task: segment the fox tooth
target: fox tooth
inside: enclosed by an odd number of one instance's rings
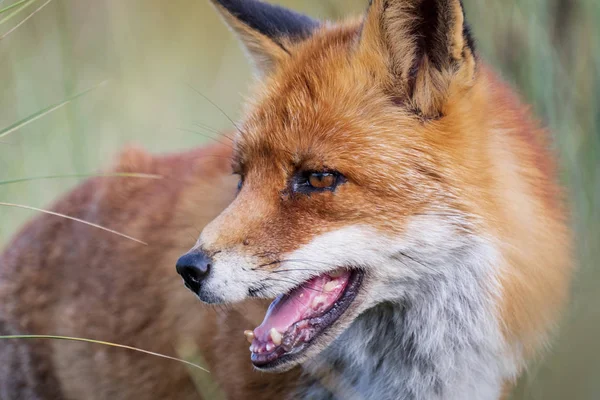
[[[273,327],[270,331],[270,336],[274,344],[278,346],[281,344],[282,340],[282,334],[279,332],[274,328]]]
[[[245,330],[244,333],[244,334],[246,338],[249,343],[252,343],[254,338],[254,334],[253,331],[249,330]]]
[[[339,269],[334,271],[330,273],[329,272],[329,276],[333,278],[338,278],[343,275],[344,271],[341,269]]]
[[[317,308],[322,302],[323,304],[325,300],[325,296],[321,295],[318,295],[313,299],[312,304],[311,304],[313,308]]]
[[[338,285],[338,282],[335,280],[333,280],[324,285],[324,291],[326,292],[330,292],[334,290]]]

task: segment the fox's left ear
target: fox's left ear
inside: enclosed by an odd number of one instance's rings
[[[250,55],[258,75],[264,75],[269,73],[275,65],[290,55],[292,44],[308,38],[321,23],[306,16],[276,5],[269,4],[259,0],[211,0],[226,22],[237,34],[245,48]]]
[[[453,87],[470,87],[475,76],[476,64],[474,45],[465,21],[461,0],[372,0],[364,23],[359,50],[365,60],[370,63],[374,60],[378,60],[378,69],[385,74],[391,96],[425,117],[435,118],[443,114],[448,95]]]

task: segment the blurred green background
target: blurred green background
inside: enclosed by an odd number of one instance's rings
[[[108,79],[107,83],[0,139],[0,181],[26,177],[94,172],[106,167],[125,144],[135,143],[157,153],[185,149],[205,143],[213,133],[206,126],[219,130],[231,126],[229,121],[189,86],[202,92],[234,118],[238,117],[251,74],[240,48],[206,0],[26,0],[24,9],[6,21],[2,21],[9,12],[0,14],[0,130]],[[600,0],[463,0],[482,55],[511,82],[532,105],[542,120],[552,128],[573,212],[573,224],[577,233],[576,249],[580,267],[575,283],[573,301],[553,347],[541,361],[533,365],[516,390],[515,399],[599,399],[600,391],[600,271],[600,143]],[[78,182],[74,178],[39,180],[0,186],[0,201],[43,207]],[[367,0],[278,0],[282,4],[318,17],[334,19],[364,11]],[[0,246],[4,245],[17,228],[34,213],[0,206]],[[18,1],[0,0],[0,10]]]

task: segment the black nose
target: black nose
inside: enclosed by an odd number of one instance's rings
[[[186,254],[179,258],[176,265],[176,269],[183,279],[186,287],[196,294],[198,294],[203,280],[208,276],[211,266],[211,258],[202,251],[195,251]]]

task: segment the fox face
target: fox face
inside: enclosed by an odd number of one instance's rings
[[[316,21],[286,9],[258,1],[213,1],[215,6],[239,37],[253,62],[259,81],[234,140],[233,171],[240,177],[238,195],[228,208],[204,229],[195,248],[179,260],[178,269],[188,286],[206,303],[238,302],[251,297],[274,299],[260,327],[246,331],[254,367],[267,371],[284,371],[318,356],[370,309],[388,303],[418,302],[423,293],[435,293],[442,309],[457,299],[454,309],[448,311],[449,320],[463,315],[467,325],[481,317],[478,340],[494,342],[493,346],[501,347],[497,298],[500,292],[495,267],[499,258],[490,227],[482,222],[495,212],[495,200],[490,198],[494,183],[485,135],[491,129],[489,115],[495,111],[487,100],[486,69],[480,68],[459,0],[372,0],[365,17],[338,24]],[[445,282],[444,289],[435,288],[435,282]],[[465,326],[456,323],[456,333]]]
[[[239,192],[231,205],[203,230],[197,245],[186,258],[193,283],[187,284],[207,303],[236,302],[249,297],[276,298],[261,325],[247,335],[251,342],[252,360],[256,368],[278,371],[288,369],[322,351],[364,311],[376,305],[402,297],[402,283],[436,272],[428,271],[430,260],[420,263],[415,258],[437,258],[463,247],[474,223],[464,210],[452,184],[454,168],[460,168],[456,153],[445,152],[444,140],[461,141],[460,131],[471,129],[477,118],[466,121],[461,115],[475,82],[475,60],[459,1],[373,1],[364,19],[337,25],[322,23],[272,5],[255,1],[217,1],[213,2],[247,47],[262,80],[235,137],[233,171],[240,176]]]

